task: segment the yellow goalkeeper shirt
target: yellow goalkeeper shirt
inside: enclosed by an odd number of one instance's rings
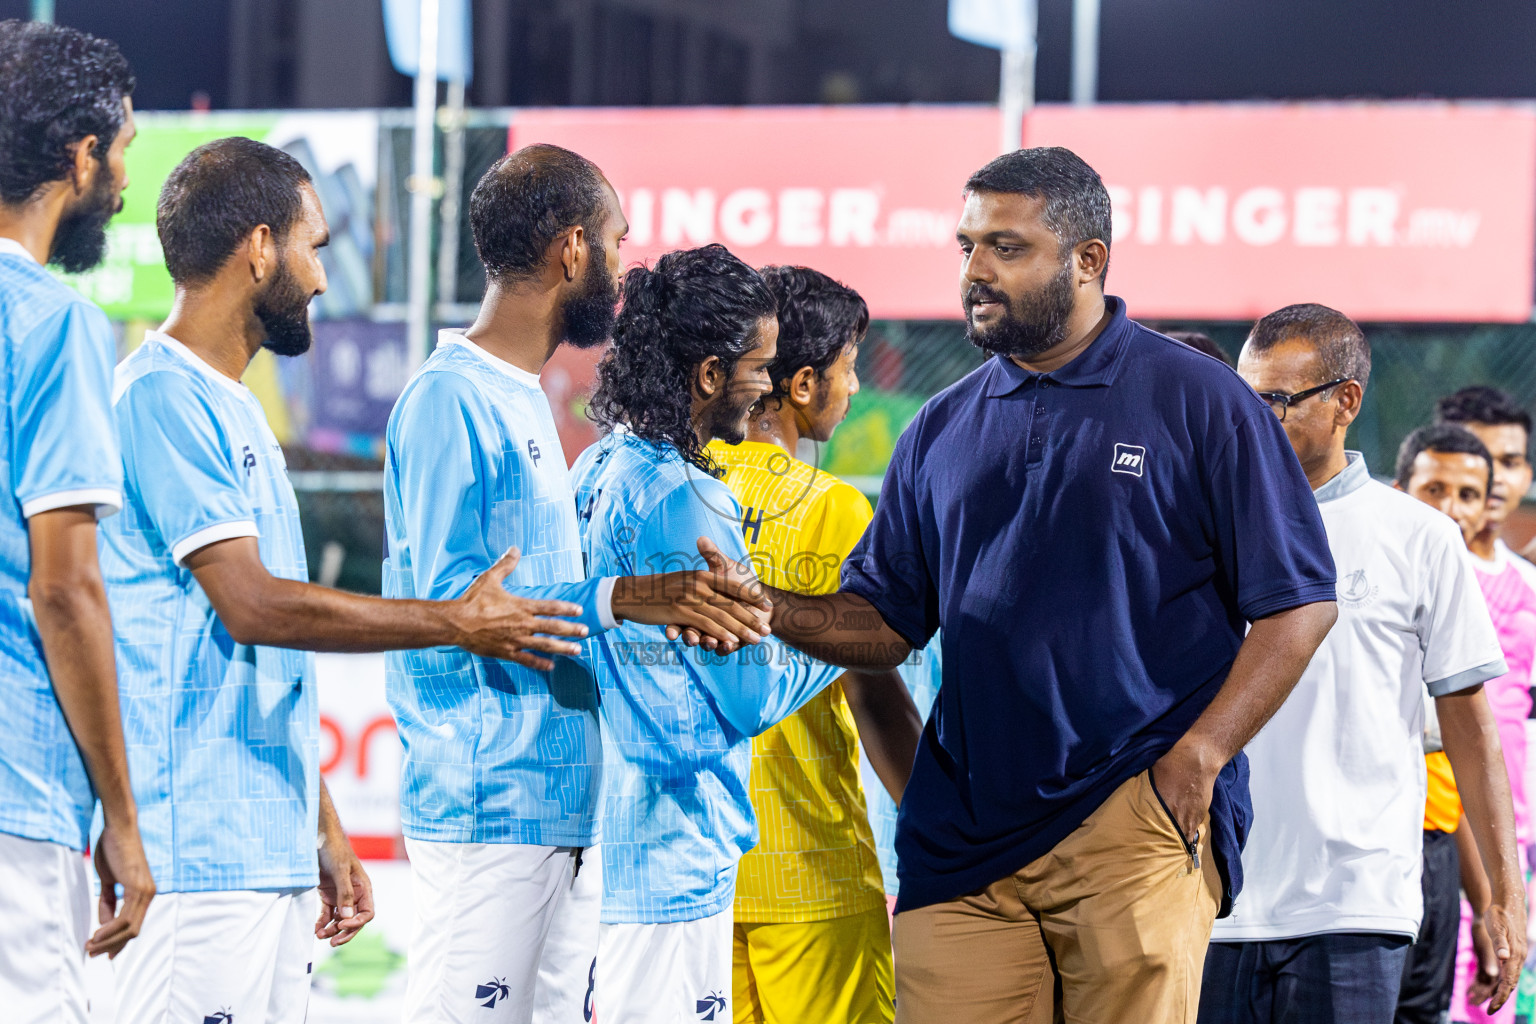
[[[859,913],[884,905],[884,888],[861,786],[856,728],[840,683],[835,682],[796,713],[753,740],[750,788],[759,827],[759,844],[740,861],[734,910],[735,921],[746,923],[812,922]],[[732,446],[717,441],[708,446],[711,457],[725,470],[724,481],[742,505],[745,539],[759,577],[773,586],[810,595],[836,591],[841,565],[873,517],[870,503],[856,488],[789,455],[777,445],[753,442]]]

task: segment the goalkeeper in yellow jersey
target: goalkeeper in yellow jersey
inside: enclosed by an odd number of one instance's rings
[[[735,904],[733,981],[736,1024],[880,1024],[893,1020],[893,982],[890,937],[883,885],[860,782],[857,723],[865,724],[866,754],[898,804],[910,772],[921,728],[920,716],[898,674],[847,673],[789,718],[753,740],[750,785],[760,833],[759,844],[740,861]],[[846,415],[858,385],[854,358],[869,321],[866,303],[855,291],[807,267],[769,267],[761,272],[779,302],[779,354],[770,368],[774,389],[753,411],[745,443],[711,442],[709,451],[741,505],[746,544],[761,580],[779,588],[817,595],[838,589],[840,567],[872,518],[871,504],[857,489],[794,456],[800,441],[826,442]]]

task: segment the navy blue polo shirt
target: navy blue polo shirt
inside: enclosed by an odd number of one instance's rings
[[[1148,768],[1184,734],[1221,688],[1251,620],[1335,597],[1335,569],[1315,498],[1275,415],[1228,366],[1127,319],[1123,301],[1109,297],[1112,320],[1082,355],[1051,373],[1035,375],[998,356],[925,404],[896,445],[873,522],[842,569],[842,589],[865,598],[914,647],[923,647],[942,626],[943,681],[898,818],[899,912],[983,888],[1047,853],[1086,819],[1120,784]],[[1223,914],[1241,886],[1240,853],[1250,815],[1245,757],[1240,753],[1216,781],[1211,835],[1226,889]]]

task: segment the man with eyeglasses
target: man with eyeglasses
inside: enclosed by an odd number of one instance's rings
[[[1338,619],[1285,703],[1247,746],[1255,821],[1241,860],[1248,885],[1230,917],[1216,922],[1207,957],[1199,1020],[1204,1024],[1290,1020],[1385,1024],[1393,1020],[1408,950],[1422,919],[1421,865],[1426,784],[1423,753],[1426,687],[1435,700],[1444,747],[1461,785],[1465,812],[1495,892],[1486,920],[1501,963],[1494,1005],[1509,999],[1525,955],[1525,910],[1510,797],[1497,732],[1481,684],[1506,672],[1504,659],[1455,522],[1419,501],[1373,480],[1360,453],[1345,450],[1345,433],[1359,412],[1370,370],[1370,348],[1358,326],[1334,309],[1309,303],[1286,307],[1257,321],[1241,353],[1237,370],[1277,414],[1313,489],[1338,570]]]

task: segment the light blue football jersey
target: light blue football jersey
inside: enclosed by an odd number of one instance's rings
[[[804,657],[771,637],[725,658],[666,639],[664,628],[626,622],[597,638],[592,646],[601,695],[606,758],[603,815],[603,921],[611,923],[664,923],[704,918],[728,909],[733,901],[737,862],[758,840],[749,784],[751,739],[798,709],[844,671]],[[703,567],[696,540],[707,535],[729,559],[747,562],[740,507],[727,485],[686,464],[676,450],[618,432],[587,449],[574,466],[583,548],[593,575],[637,575]]]
[[[309,580],[297,505],[281,449],[255,396],[168,336],[153,332],[117,370],[114,405],[124,456],[127,505],[103,530],[102,562],[112,608],[129,764],[146,851],[159,890],[169,892],[303,887],[317,884],[318,706],[312,654],[295,650],[235,643],[183,560],[208,544],[236,537],[256,536],[263,565],[275,578]]]
[[[79,505],[96,505],[99,515],[114,512],[122,505],[122,478],[117,439],[110,413],[111,374],[117,348],[106,315],[42,268],[18,242],[0,237],[0,378],[4,387],[5,410],[0,423],[0,595],[0,781],[0,832],[85,849],[96,797],[50,682],[27,590],[30,573],[28,518],[39,513]]]
[[[522,558],[506,584],[518,596],[565,599],[581,605],[590,634],[600,633],[606,620],[601,581],[585,579],[570,476],[551,411],[536,375],[495,357],[457,332],[444,331],[438,347],[407,385],[390,416],[386,441],[385,504],[388,552],[383,574],[386,597],[455,599],[506,550],[516,545]],[[595,683],[586,662],[557,656],[552,674],[446,647],[388,654],[387,689],[404,748],[401,795],[403,834],[428,841],[584,846],[594,843],[602,765]]]

